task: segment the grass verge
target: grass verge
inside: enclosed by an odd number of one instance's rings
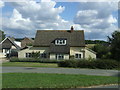
[[[100,85],[103,84],[101,85],[112,84],[116,84],[118,83],[118,79],[117,77],[103,76],[96,76],[82,75],[78,75],[62,74],[50,74],[34,73],[3,73],[3,77],[2,82],[3,88],[71,88],[84,87],[96,85]]]
[[[18,67],[48,67],[53,68],[51,67],[55,68],[59,66],[55,63],[39,63],[35,62],[37,63],[31,62],[6,62],[1,64],[3,65],[1,66],[8,66],[15,67],[13,66]]]

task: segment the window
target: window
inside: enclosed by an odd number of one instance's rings
[[[8,49],[3,49],[3,53],[10,53],[10,50]]]
[[[64,59],[64,55],[62,54],[56,54],[56,59],[59,60],[63,60]]]
[[[57,45],[66,45],[66,40],[56,40],[55,43]]]
[[[45,53],[43,53],[39,55],[41,56],[39,57],[43,58],[47,58],[47,54]]]
[[[81,57],[81,54],[75,54],[75,58],[78,59],[82,58]]]
[[[26,56],[27,58],[32,57],[32,53],[26,53]]]

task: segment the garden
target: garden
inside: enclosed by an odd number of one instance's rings
[[[119,69],[120,67],[120,62],[115,60],[107,59],[95,59],[97,60],[93,59],[87,59],[73,60],[75,59],[69,60],[51,60],[47,59],[31,58],[25,58],[21,59],[17,58],[12,58],[11,57],[10,62],[3,63],[2,66],[9,66],[24,67],[41,67],[56,68],[60,67],[59,68],[61,67],[64,68],[68,67],[66,68],[83,68],[98,69]]]

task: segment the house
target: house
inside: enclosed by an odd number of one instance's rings
[[[11,37],[6,37],[0,44],[0,56],[5,57],[9,57],[16,56],[17,57],[18,56],[18,52],[20,49],[20,42],[14,41],[16,39],[9,38]]]
[[[30,45],[32,46],[34,41],[35,40],[33,40],[30,38],[25,37],[22,41],[21,39],[21,47],[23,48]]]
[[[75,59],[90,58],[96,58],[96,53],[93,51],[87,48],[86,48],[84,36],[84,31],[82,30],[74,30],[72,26],[71,29],[72,30],[38,30],[36,34],[35,40],[33,46],[34,47],[30,47],[22,50],[18,52],[18,57],[21,58],[27,58],[32,57],[32,52],[40,52],[40,58],[48,58],[53,60],[54,59],[58,59],[56,60],[63,59],[67,59],[65,60],[73,58]]]

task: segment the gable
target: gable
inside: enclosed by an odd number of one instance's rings
[[[0,44],[1,44],[1,48],[8,49],[9,49],[13,46],[17,48],[18,49],[20,49],[20,47],[11,40],[9,38],[5,38]]]
[[[13,45],[10,40],[6,39],[2,44],[2,48],[11,48],[12,44]]]

